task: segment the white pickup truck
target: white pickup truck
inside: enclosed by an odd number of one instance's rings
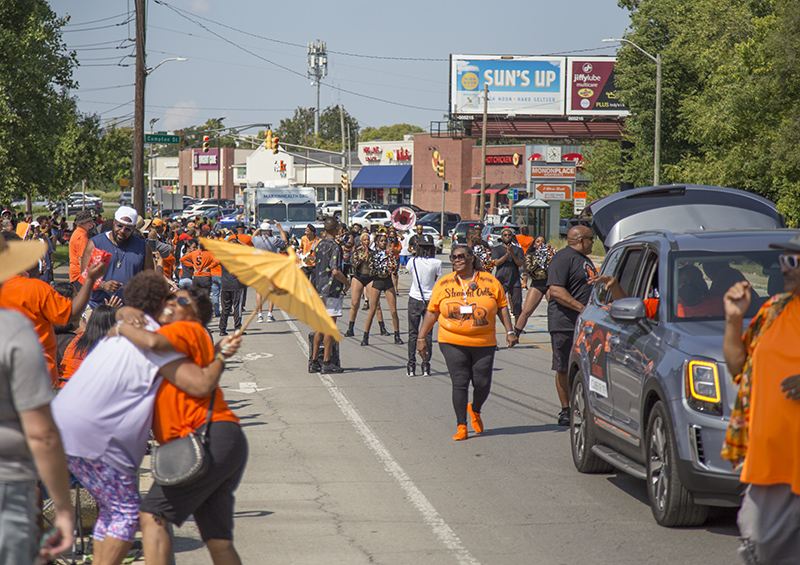
[[[322,206],[321,211],[322,217],[330,216],[335,217],[341,216],[342,210],[341,202],[333,202]],[[352,213],[353,206],[358,203],[365,203],[365,200],[350,200],[348,201],[350,209]]]
[[[357,212],[350,218],[351,224],[357,224],[361,225],[363,229],[370,230],[374,227],[387,227],[391,222],[391,213],[387,210],[380,210],[368,209]]]

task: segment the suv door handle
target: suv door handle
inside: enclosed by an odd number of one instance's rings
[[[617,345],[620,343],[620,339],[618,335],[610,335],[606,338],[610,344]]]

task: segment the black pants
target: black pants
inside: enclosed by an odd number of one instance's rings
[[[427,310],[425,302],[409,297],[408,300],[408,363],[416,363],[416,348],[419,328]],[[427,355],[428,356],[422,361],[429,364],[432,356],[432,338],[433,332],[432,330],[426,335]]]
[[[452,401],[458,425],[466,425],[469,385],[472,381],[473,389],[473,410],[478,413],[490,393],[494,357],[496,346],[480,347],[463,346],[440,342],[439,346],[445,360],[452,383]]]
[[[211,294],[212,280],[211,276],[205,276],[197,277],[193,277],[193,285],[204,289],[208,292],[210,300]]]
[[[221,290],[220,295],[221,310],[219,320],[219,328],[220,332],[226,332],[228,316],[233,312],[234,332],[242,327],[241,301],[242,303],[241,295],[244,291],[241,289],[236,291]]]
[[[516,318],[520,316],[522,309],[522,291],[520,282],[517,280],[513,283],[503,283],[503,289],[510,304],[510,309],[515,317]]]

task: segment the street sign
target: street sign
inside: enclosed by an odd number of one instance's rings
[[[159,133],[157,134],[145,134],[145,143],[159,143],[178,144],[180,141],[180,136],[176,135],[163,134]]]
[[[574,199],[574,215],[577,216],[581,214],[586,206],[587,194],[586,192],[581,192],[577,191],[573,193]]]
[[[515,188],[511,188],[513,189],[508,189],[507,196],[508,200],[517,200],[518,198],[518,190]]]
[[[534,183],[536,184],[534,185],[537,198],[545,200],[572,200],[572,184],[566,184]]]

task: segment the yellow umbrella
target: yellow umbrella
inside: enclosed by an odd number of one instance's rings
[[[255,288],[264,299],[272,302],[280,308],[310,326],[316,331],[333,336],[336,341],[341,341],[342,337],[319,295],[306,276],[297,266],[297,258],[293,249],[288,248],[288,256],[274,253],[248,246],[201,238],[201,243],[221,264],[244,284]]]

